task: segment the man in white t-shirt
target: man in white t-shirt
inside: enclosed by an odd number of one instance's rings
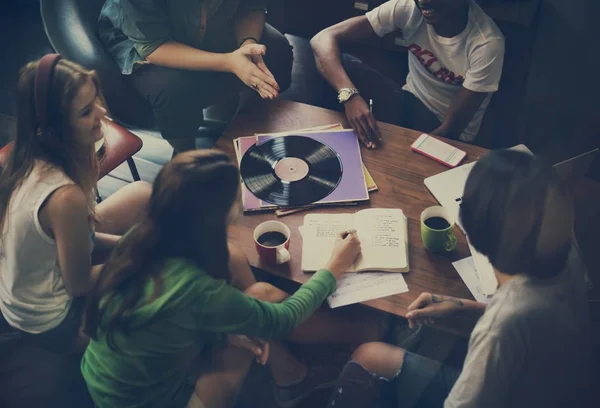
[[[473,0],[391,0],[361,16],[346,20],[320,32],[311,41],[318,69],[325,78],[338,92],[338,101],[344,105],[347,119],[367,147],[375,148],[381,141],[374,114],[381,120],[441,136],[472,142],[476,136],[493,92],[497,92],[502,70],[504,51],[504,39],[498,27]],[[409,74],[403,87],[355,58],[341,55],[339,45],[383,36],[399,30],[399,43],[409,48]],[[372,107],[366,102],[373,99]]]

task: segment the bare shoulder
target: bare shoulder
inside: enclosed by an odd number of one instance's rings
[[[48,199],[46,206],[50,217],[52,218],[64,216],[68,218],[76,217],[79,215],[84,215],[87,220],[88,208],[88,201],[82,189],[78,186],[74,184],[70,184],[61,187],[54,191]]]
[[[72,226],[79,224],[87,223],[89,210],[86,196],[80,187],[74,184],[68,184],[57,189],[50,195],[40,209],[38,215],[41,226],[45,233],[54,239],[57,228]]]

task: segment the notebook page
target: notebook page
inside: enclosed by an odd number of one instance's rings
[[[356,262],[356,270],[375,269],[373,270],[400,269],[407,268],[408,264],[406,249],[406,222],[402,210],[398,209],[369,209],[360,211],[355,214],[355,223],[362,246],[362,257]]]
[[[304,271],[316,271],[324,267],[330,258],[336,239],[342,231],[354,228],[354,214],[307,214],[304,219],[304,223],[301,232],[303,238],[302,251],[302,264],[301,269]]]

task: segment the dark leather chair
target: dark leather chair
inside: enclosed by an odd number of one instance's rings
[[[154,123],[153,113],[149,104],[135,90],[127,77],[122,75],[119,68],[111,55],[101,42],[97,30],[97,22],[99,14],[105,0],[40,0],[41,14],[47,36],[53,48],[65,57],[89,69],[94,69],[97,73],[102,85],[103,92],[112,115],[119,121],[127,125],[143,128],[154,128]]]
[[[105,0],[40,0],[42,18],[48,39],[54,49],[65,57],[89,69],[93,69],[97,72],[107,104],[113,118],[128,127],[151,128],[155,126],[153,114],[149,103],[136,92],[128,77],[121,74],[120,70],[112,56],[104,46],[98,35],[98,17]],[[227,101],[225,104],[211,107],[211,111],[216,111],[216,119],[206,118],[199,130],[199,137],[217,138],[235,112],[238,101]]]

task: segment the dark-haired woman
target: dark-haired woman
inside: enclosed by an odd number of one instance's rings
[[[133,183],[120,190],[97,206],[95,200],[98,165],[94,147],[96,141],[102,137],[105,110],[95,73],[53,54],[26,65],[20,73],[17,96],[18,121],[16,138],[7,165],[0,176],[0,309],[3,317],[11,327],[20,331],[26,341],[57,353],[82,353],[89,339],[81,332],[84,297],[92,287],[100,270],[100,265],[92,265],[92,251],[108,252],[132,225],[141,219],[150,193],[150,186],[144,182]],[[47,100],[36,100],[36,95],[46,88]],[[47,77],[39,73],[42,63],[52,70],[46,71]],[[46,112],[46,124],[40,123],[41,110]]]
[[[411,326],[429,324],[454,314],[471,315],[478,319],[470,338],[468,351],[462,371],[385,343],[365,343],[355,350],[352,360],[346,365],[330,398],[328,407],[376,407],[382,386],[392,391],[398,407],[524,407],[547,407],[588,406],[587,384],[597,374],[589,372],[589,319],[582,265],[576,250],[572,248],[573,206],[567,190],[550,167],[525,154],[509,150],[492,152],[474,166],[467,181],[461,207],[461,220],[473,246],[490,259],[499,286],[489,305],[468,300],[423,292],[409,307],[407,315]]]
[[[377,333],[362,333],[359,325],[342,327],[345,319],[325,319],[316,314],[303,324],[335,288],[337,280],[355,260],[360,252],[360,244],[354,233],[339,238],[329,263],[291,296],[265,283],[256,283],[244,254],[227,246],[227,226],[230,218],[237,210],[239,175],[236,166],[225,154],[214,150],[182,152],[164,167],[155,181],[147,216],[114,251],[90,296],[86,316],[86,331],[92,339],[82,362],[82,371],[97,407],[176,407],[195,406],[216,407],[231,406],[253,358],[268,364],[275,381],[275,397],[281,406],[292,407],[316,389],[331,385],[340,371],[326,366],[308,367],[294,358],[281,343],[263,341],[283,337],[294,331],[299,338],[327,341],[334,334],[348,342],[359,336],[373,336]],[[210,346],[226,335],[232,347],[212,351]]]

